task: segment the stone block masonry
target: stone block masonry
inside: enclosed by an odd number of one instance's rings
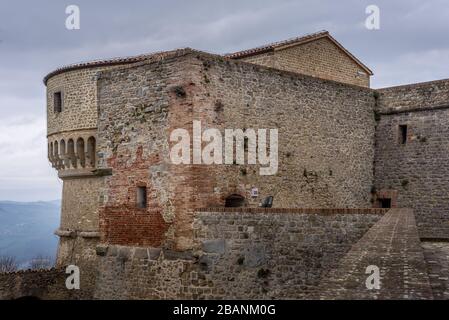
[[[63,269],[42,270],[0,274],[0,299],[34,298],[45,299],[282,299],[421,299],[446,298],[447,278],[443,276],[447,269],[447,245],[424,244],[422,249],[412,209],[310,209],[214,208],[197,210],[194,221],[194,250],[178,251],[162,248],[109,245],[98,246],[98,276],[94,285],[71,291],[65,288],[66,275]],[[380,268],[380,289],[368,290],[365,284],[367,278],[366,269],[370,264]]]
[[[298,46],[290,47],[272,52],[252,56],[242,59],[245,61],[274,68],[282,70],[291,71],[326,79],[352,84],[369,88],[370,82],[369,76],[363,68],[362,68],[350,58],[331,41],[326,38],[322,38],[315,41],[309,42]]]
[[[337,262],[382,216],[385,209],[300,209],[220,208],[222,209],[204,209],[195,213],[194,228],[194,249],[180,252],[163,249],[109,245],[106,253],[99,257],[99,275],[96,286],[95,297],[101,299],[257,299],[308,298],[320,281],[322,273],[336,266]]]
[[[202,207],[224,206],[226,197],[233,194],[242,195],[247,207],[256,207],[265,196],[273,195],[275,207],[366,207],[370,205],[370,192],[372,188],[372,165],[374,154],[374,97],[370,89],[315,78],[238,61],[227,60],[221,57],[189,50],[185,50],[156,63],[141,63],[115,70],[105,71],[99,75],[98,84],[99,113],[98,132],[99,168],[112,170],[112,176],[105,178],[105,188],[100,192],[104,203],[100,212],[100,226],[104,242],[120,245],[160,246],[183,250],[192,248],[192,226],[194,210]],[[174,129],[183,128],[191,133],[193,120],[199,120],[205,128],[215,128],[223,131],[227,128],[279,128],[279,169],[277,175],[266,177],[259,176],[259,166],[219,165],[175,165],[171,163],[169,136]],[[136,190],[140,185],[147,188],[149,203],[148,210],[136,209]],[[259,198],[250,198],[251,187],[258,187]]]
[[[442,80],[426,83],[396,87],[380,90],[377,108],[378,119],[376,131],[375,180],[376,190],[381,193],[385,190],[394,190],[397,194],[397,206],[414,208],[420,236],[424,238],[449,238],[449,131],[449,80]]]
[[[67,275],[64,268],[55,268],[48,270],[27,270],[9,273],[0,273],[0,300],[31,299],[54,300],[65,300],[88,299],[92,299],[93,286],[80,286],[80,290],[68,290],[65,285]]]

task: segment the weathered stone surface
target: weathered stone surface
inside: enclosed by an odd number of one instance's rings
[[[277,50],[273,52],[259,54],[244,58],[242,60],[249,62],[283,70],[296,72],[322,78],[368,87],[370,82],[369,76],[365,70],[340,49],[329,39],[323,38],[297,46],[291,46],[281,50]]]
[[[47,270],[27,270],[10,273],[0,273],[0,300],[12,300],[22,298],[33,299],[60,300],[93,299],[93,291],[90,286],[83,287],[81,285],[79,290],[69,290],[65,287],[67,275],[64,268],[55,268]]]
[[[196,213],[194,223],[195,232],[194,243],[196,248],[195,253],[188,251],[163,250],[163,255],[149,264],[142,264],[141,260],[136,258],[123,262],[120,258],[109,255],[99,259],[99,275],[95,297],[109,299],[138,298],[156,299],[160,298],[211,299],[233,298],[250,299],[289,298],[309,298],[319,284],[322,274],[336,266],[338,262],[365,233],[372,226],[381,218],[385,210],[373,209],[320,209],[261,209],[223,208],[223,211],[206,210]],[[241,236],[251,227],[255,227],[248,237]],[[142,248],[128,247],[136,252]],[[139,286],[132,285],[139,282]]]
[[[103,244],[101,244],[96,246],[96,254],[100,256],[105,256],[108,252],[108,246]]]
[[[268,258],[266,252],[265,244],[261,244],[255,243],[254,245],[248,248],[247,248],[246,252],[242,252],[244,255],[244,263],[249,267],[255,267],[266,264]]]
[[[397,194],[397,207],[414,208],[420,236],[424,238],[449,238],[449,151],[449,104],[449,80],[442,80],[426,83],[396,87],[380,90],[377,113],[379,114],[376,132],[375,183],[377,193],[386,190],[395,190]],[[407,125],[407,140],[405,144],[399,142],[399,125]]]
[[[148,259],[148,252],[147,248],[137,248],[134,250],[134,254],[133,259]]]
[[[103,72],[98,82],[98,148],[103,155],[98,168],[112,168],[113,175],[105,178],[105,187],[100,190],[100,198],[107,199],[99,209],[100,225],[106,241],[113,244],[157,247],[162,246],[178,250],[191,250],[193,245],[193,212],[199,208],[213,206],[222,207],[230,194],[239,194],[244,197],[246,206],[257,207],[263,198],[275,194],[274,207],[370,207],[374,150],[374,118],[373,111],[375,100],[371,90],[282,71],[277,71],[244,62],[227,61],[218,57],[202,53],[185,51],[184,53],[158,63],[148,63]],[[226,128],[279,129],[279,166],[277,174],[270,176],[260,176],[260,164],[248,166],[202,165],[175,165],[171,162],[169,134],[176,129],[191,129],[193,120],[200,120],[204,128],[215,128],[223,132]],[[136,189],[139,184],[147,187],[148,207],[145,211],[136,208]],[[152,95],[135,95],[143,87],[148,87]],[[252,187],[258,187],[259,197],[249,197]],[[243,239],[250,237],[251,231],[240,234]],[[134,106],[132,112],[122,106]]]
[[[226,243],[224,239],[218,239],[214,240],[206,240],[202,242],[202,249],[204,252],[211,253],[223,254],[225,251]]]
[[[126,261],[130,259],[132,254],[131,248],[122,246],[122,247],[119,248],[118,254],[118,258],[123,261]]]
[[[151,260],[157,260],[160,256],[162,250],[159,248],[148,248],[148,253],[150,261]]]
[[[163,254],[165,259],[170,260],[193,260],[194,258],[192,251],[179,251],[167,250],[163,250]]]

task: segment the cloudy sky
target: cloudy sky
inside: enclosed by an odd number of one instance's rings
[[[0,199],[25,201],[57,199],[61,197],[61,184],[46,158],[45,87],[42,82],[43,76],[57,66],[98,58],[124,56],[183,47],[190,47],[216,53],[226,53],[325,29],[331,32],[340,42],[374,71],[372,87],[380,87],[445,78],[449,78],[449,5],[446,0],[369,0],[330,0],[326,1],[308,0],[197,0],[95,1],[1,0],[0,6]],[[69,5],[78,5],[81,12],[81,29],[68,31],[65,27],[66,14],[64,9]],[[380,30],[365,29],[365,7],[375,3],[380,9]]]

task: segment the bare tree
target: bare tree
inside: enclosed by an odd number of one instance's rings
[[[38,255],[30,261],[30,269],[34,270],[45,269],[49,269],[53,267],[54,263],[53,264],[53,259],[50,257],[48,256]]]
[[[17,270],[18,269],[18,265],[15,258],[11,256],[0,256],[0,273],[3,272],[13,272]]]

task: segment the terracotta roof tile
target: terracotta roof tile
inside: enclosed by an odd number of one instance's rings
[[[161,60],[170,56],[174,56],[190,51],[194,51],[193,49],[187,48],[183,48],[169,51],[164,51],[139,55],[135,56],[126,57],[122,57],[107,59],[93,60],[85,62],[81,62],[60,67],[46,75],[43,80],[45,85],[47,83],[48,79],[54,76],[63,72],[79,69],[96,67],[118,65],[122,65],[134,63],[146,60],[153,61]]]

